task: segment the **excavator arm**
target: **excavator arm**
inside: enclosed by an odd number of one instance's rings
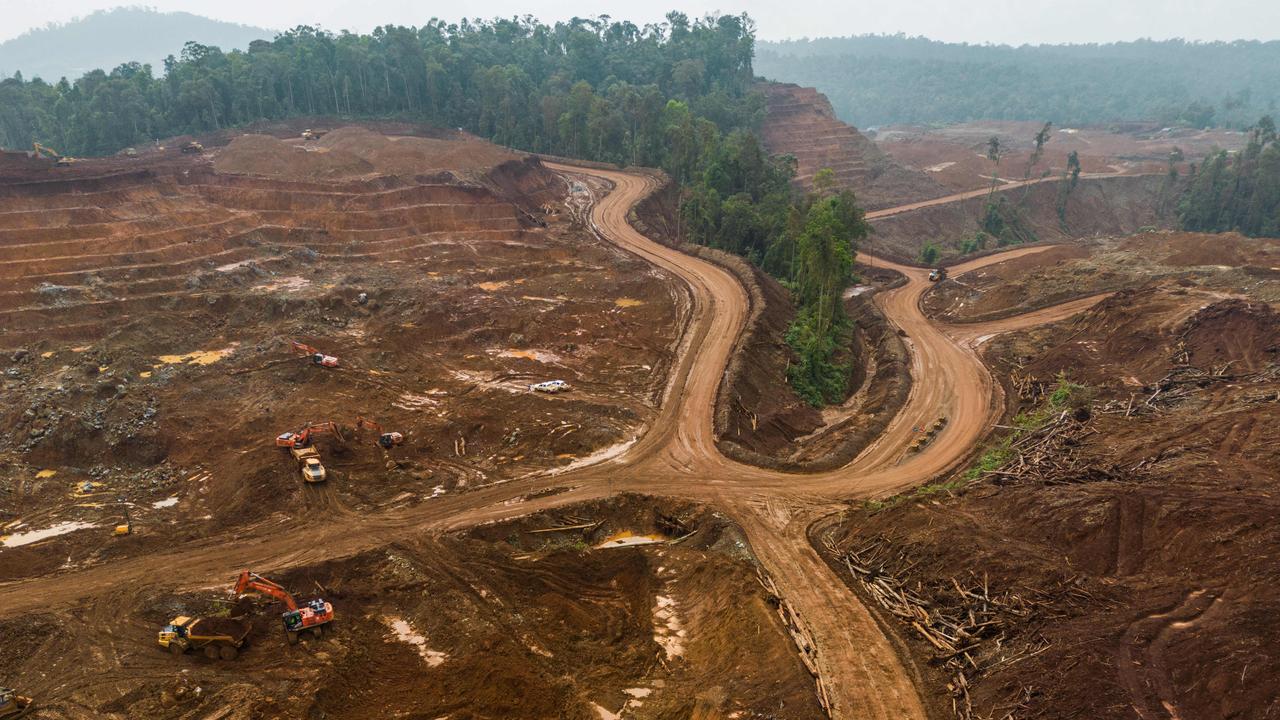
[[[291,341],[291,345],[292,349],[310,358],[313,364],[328,367],[339,367],[339,361],[337,357],[328,355],[309,345],[296,341]]]
[[[245,570],[240,574],[234,589],[234,594],[240,596],[252,591],[269,596],[283,602],[290,611],[298,611],[298,606],[292,595],[281,586],[255,573]]]
[[[402,433],[393,431],[389,432],[385,431],[379,422],[367,419],[362,416],[358,416],[355,427],[357,431],[367,428],[373,430],[377,435],[377,444],[385,449],[389,449],[394,446],[403,443],[404,437]]]

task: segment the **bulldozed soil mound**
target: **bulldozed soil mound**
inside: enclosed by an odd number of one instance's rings
[[[873,210],[946,195],[946,189],[919,171],[909,170],[897,164],[857,130],[837,119],[827,98],[815,89],[780,83],[764,83],[759,86],[764,93],[767,103],[765,118],[761,128],[761,138],[766,148],[774,155],[791,154],[797,161],[797,185],[806,190],[812,189],[813,176],[825,167],[834,171],[837,187],[854,190],[863,208]]]
[[[412,137],[389,137],[381,133],[357,126],[350,126],[330,131],[316,141],[316,145],[337,152],[349,153],[370,163],[378,173],[395,175],[450,171],[467,175],[484,172],[497,165],[518,158],[517,154],[488,142],[473,138],[452,140]]]
[[[1228,369],[1234,373],[1247,373],[1258,372],[1280,361],[1280,316],[1271,305],[1233,299],[1206,306],[1193,315],[1180,330],[1179,340],[1189,365],[1204,370]]]

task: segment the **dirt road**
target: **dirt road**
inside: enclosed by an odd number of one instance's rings
[[[991,192],[991,188],[981,188],[914,203],[884,209],[866,213],[866,219],[872,220],[896,215],[924,208],[943,205],[984,196]],[[1037,178],[1007,182],[996,187],[995,192],[1002,192],[1045,182],[1051,182],[1061,180],[1057,175]],[[1083,173],[1079,176],[1083,179],[1092,179],[1125,176],[1137,176],[1145,173],[1138,173],[1113,172],[1114,173]]]
[[[905,274],[908,283],[876,297],[887,318],[904,333],[913,353],[914,390],[901,412],[880,438],[843,469],[812,475],[782,473],[738,464],[718,454],[711,420],[720,381],[749,313],[748,296],[732,275],[719,267],[648,240],[626,221],[627,212],[653,189],[653,178],[637,174],[552,165],[560,173],[596,176],[613,184],[615,189],[592,207],[592,222],[605,238],[682,278],[688,286],[693,306],[678,362],[674,366],[658,417],[642,438],[624,452],[599,464],[556,475],[538,475],[375,514],[361,514],[340,507],[324,518],[274,517],[233,533],[198,540],[163,553],[111,562],[84,570],[0,585],[0,617],[97,598],[143,587],[200,587],[232,575],[242,567],[294,567],[342,557],[425,533],[439,533],[625,491],[686,497],[712,503],[741,524],[754,550],[813,639],[815,661],[835,718],[926,718],[913,677],[865,607],[825,565],[809,543],[805,532],[811,523],[851,499],[887,495],[927,481],[965,461],[1000,413],[999,388],[976,355],[974,339],[1010,329],[1059,319],[1079,310],[1075,303],[989,324],[970,324],[958,329],[934,325],[921,312],[918,299],[929,286],[925,271],[876,260]],[[907,455],[906,448],[924,425],[945,415],[949,424],[922,452]],[[1010,253],[982,258],[954,269],[956,274],[1008,258]],[[529,499],[530,494],[553,487],[569,490]],[[1013,253],[1038,252],[1044,248],[1027,248]]]

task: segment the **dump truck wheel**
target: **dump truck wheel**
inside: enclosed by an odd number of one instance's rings
[[[219,651],[217,647],[213,645],[207,645],[204,649],[204,653],[206,657],[212,660],[215,660],[219,658]]]
[[[287,631],[287,638],[289,645],[296,645],[299,641],[299,636],[297,632],[293,631]]]
[[[220,647],[219,654],[222,660],[229,661],[234,660],[238,655],[238,650],[234,646],[227,645]]]
[[[311,628],[311,632],[314,639],[319,640],[323,637],[323,627],[318,626]]]
[[[168,649],[171,654],[177,656],[183,655],[185,650],[178,642],[170,642]]]

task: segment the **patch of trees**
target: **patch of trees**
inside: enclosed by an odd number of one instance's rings
[[[721,143],[700,174],[690,182],[680,211],[691,240],[745,256],[789,288],[798,311],[785,337],[798,359],[788,370],[788,381],[800,397],[815,406],[843,401],[847,390],[849,366],[840,361],[850,342],[852,325],[843,308],[843,295],[851,280],[857,244],[870,230],[852,192],[835,190],[832,170],[824,169],[815,176],[815,191],[799,197],[789,183],[795,171],[792,157],[769,157],[753,136],[736,132]]]
[[[672,12],[664,23],[642,26],[601,17],[546,24],[527,18],[449,24],[434,20],[421,27],[384,26],[368,34],[335,34],[303,26],[268,40],[253,41],[246,52],[188,43],[177,57],[167,57],[162,78],[148,65],[129,62],[110,71],[94,70],[73,81],[24,80],[20,74],[0,82],[0,146],[27,149],[35,139],[72,155],[102,155],[152,139],[304,115],[324,115],[355,118],[400,118],[446,127],[462,127],[499,143],[528,150],[601,160],[665,167],[682,180],[692,174],[709,128],[752,127],[763,113],[763,99],[747,90],[752,79],[753,27],[747,16],[711,16],[694,20]]]
[[[1245,127],[1262,113],[1275,113],[1280,97],[1280,42],[1241,41],[1200,43],[1177,40],[1102,44],[1019,46],[955,44],[915,37],[881,35],[760,43],[755,64],[758,74],[771,79],[814,86],[827,95],[839,117],[860,127],[897,123],[953,123],[985,119],[1030,120],[1049,118],[1060,124],[1085,125],[1127,120],[1150,120],[1172,125]]]
[[[1254,237],[1280,237],[1280,143],[1275,122],[1270,116],[1265,116],[1250,130],[1249,143],[1236,155],[1221,151],[1207,158],[1198,168],[1193,164],[1187,186],[1178,206],[1180,224],[1184,229],[1205,232],[1235,231]]]

